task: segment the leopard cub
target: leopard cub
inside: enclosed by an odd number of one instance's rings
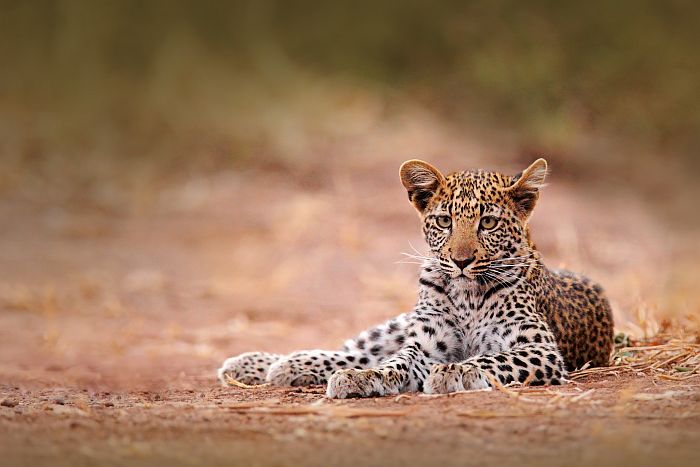
[[[334,398],[382,396],[407,391],[440,393],[487,388],[496,383],[528,382],[533,385],[560,384],[566,381],[567,372],[584,365],[607,366],[613,345],[613,321],[610,306],[600,286],[579,275],[546,267],[531,238],[528,221],[538,199],[547,171],[547,161],[539,159],[522,172],[513,176],[489,171],[464,171],[445,176],[430,164],[417,160],[406,161],[400,168],[400,178],[419,214],[430,253],[420,269],[418,299],[413,310],[363,332],[337,351],[315,350],[295,352],[285,356],[256,352],[246,353],[225,361],[218,374],[222,382],[228,377],[251,384],[270,382],[276,385],[300,385],[327,384],[327,396]]]

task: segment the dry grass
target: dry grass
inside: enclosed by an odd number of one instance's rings
[[[610,367],[590,368],[582,369],[571,373],[570,378],[575,381],[592,375],[611,376],[618,376],[622,373],[631,373],[638,376],[649,376],[655,379],[681,381],[700,376],[700,343],[697,335],[684,336],[680,332],[675,334],[660,334],[649,339],[636,340],[632,339],[627,340],[631,345],[622,346],[615,351],[611,359]]]
[[[621,333],[616,336],[617,345],[609,367],[585,368],[570,373],[570,382],[567,386],[530,387],[531,377],[523,383],[502,384],[491,376],[492,390],[505,395],[510,402],[495,410],[459,410],[455,412],[456,416],[478,419],[517,418],[543,416],[569,418],[574,412],[581,411],[588,417],[598,418],[619,417],[634,419],[680,420],[700,417],[700,412],[691,409],[680,412],[655,414],[639,411],[638,402],[672,400],[685,395],[686,391],[670,390],[662,392],[649,392],[626,389],[621,392],[618,401],[611,407],[603,408],[600,403],[609,396],[598,388],[587,388],[580,383],[596,377],[620,379],[624,375],[653,380],[654,384],[659,380],[681,382],[700,376],[700,344],[696,335],[683,335],[682,330],[657,335],[651,338],[635,339]],[[283,416],[314,415],[346,418],[401,417],[412,414],[412,410],[386,410],[383,406],[358,408],[341,405],[321,398],[310,404],[289,406],[279,399],[274,399],[226,406],[229,410],[246,413]],[[393,403],[415,403],[415,399],[450,399],[473,395],[475,391],[462,391],[456,393],[432,395],[420,394],[402,394],[393,398]],[[269,389],[270,384],[250,385],[227,378],[227,386],[256,391]],[[322,394],[324,388],[310,388],[307,392]]]

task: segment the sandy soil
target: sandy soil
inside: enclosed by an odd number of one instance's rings
[[[508,465],[696,465],[700,429],[700,380],[690,384],[667,383],[655,384],[648,380],[625,377],[611,380],[591,380],[550,391],[524,391],[516,398],[497,391],[459,394],[443,397],[412,395],[367,400],[329,401],[323,397],[323,388],[293,389],[222,389],[202,380],[198,390],[96,391],[61,388],[28,390],[4,386],[1,392],[14,406],[0,409],[1,447],[4,465],[87,465],[96,463],[133,464],[334,465],[489,465],[502,462]]]
[[[417,395],[353,401],[325,401],[321,389],[221,388],[214,379],[215,369],[226,357],[252,349],[280,352],[317,347],[336,348],[343,339],[410,307],[414,301],[416,265],[397,263],[411,247],[422,248],[418,224],[396,175],[401,156],[372,161],[347,159],[299,171],[235,170],[156,185],[133,185],[125,192],[100,181],[49,197],[22,190],[0,202],[0,447],[4,465],[181,464],[304,465],[427,465],[556,464],[579,465],[690,465],[696,462],[700,430],[700,377],[670,382],[645,376],[593,377],[565,387],[511,395],[498,391],[431,397]],[[634,191],[608,192],[556,178],[556,169],[533,219],[535,238],[550,264],[583,271],[607,286],[619,328],[640,335],[655,333],[667,318],[688,329],[697,324],[698,298],[691,235],[667,229]],[[460,145],[461,159],[443,158],[445,169],[483,165],[515,169]],[[431,141],[411,141],[405,144],[446,149]]]

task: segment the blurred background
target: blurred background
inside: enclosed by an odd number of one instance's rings
[[[401,252],[424,250],[418,222],[398,179],[398,167],[405,158],[424,158],[446,172],[475,168],[519,172],[537,157],[547,157],[552,173],[532,221],[535,239],[550,265],[574,268],[602,282],[610,294],[619,329],[641,336],[661,331],[696,332],[700,315],[697,260],[700,129],[700,4],[690,1],[527,1],[370,2],[0,0],[0,374],[5,381],[133,387],[154,384],[202,384],[225,357],[248,350],[288,351],[313,347],[334,347],[367,326],[410,308],[415,298],[416,265],[402,263]]]

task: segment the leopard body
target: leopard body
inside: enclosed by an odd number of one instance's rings
[[[496,384],[525,383],[533,385],[560,384],[566,381],[568,372],[584,365],[606,366],[613,346],[613,320],[610,307],[601,287],[582,276],[566,271],[551,270],[546,267],[530,236],[528,221],[537,201],[547,170],[546,161],[540,159],[516,176],[484,171],[466,171],[444,176],[430,164],[414,159],[401,166],[401,179],[423,223],[423,231],[430,253],[424,256],[419,278],[418,300],[413,310],[363,332],[338,351],[312,350],[283,355],[251,352],[226,360],[217,374],[223,383],[228,377],[249,384],[304,385],[327,384],[327,396],[335,398],[380,396],[409,391],[440,393],[487,388]]]

